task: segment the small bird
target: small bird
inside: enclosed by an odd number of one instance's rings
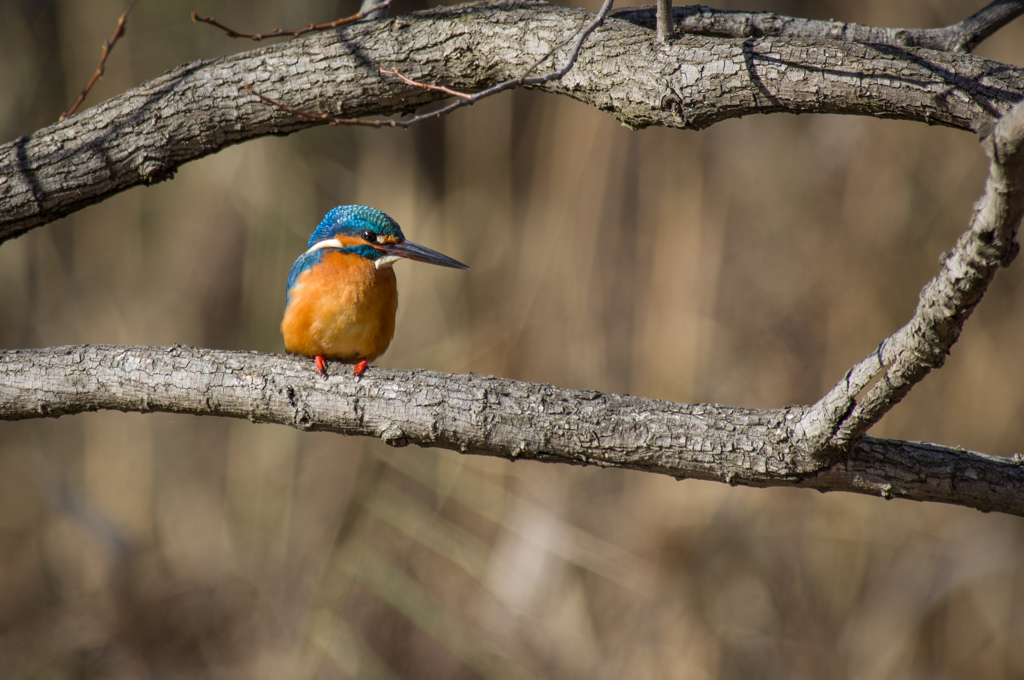
[[[287,300],[281,330],[287,352],[315,358],[316,372],[325,377],[328,360],[355,364],[354,374],[361,377],[369,363],[386,351],[394,334],[397,294],[396,278],[392,266],[401,258],[465,270],[468,266],[440,253],[406,240],[400,226],[382,211],[362,205],[337,206],[327,213],[310,237],[307,251],[296,260],[289,271],[287,282]]]

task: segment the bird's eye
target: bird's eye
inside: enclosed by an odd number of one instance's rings
[[[373,243],[377,241],[376,235],[373,231],[369,230],[364,230],[361,234],[361,236],[365,241]]]

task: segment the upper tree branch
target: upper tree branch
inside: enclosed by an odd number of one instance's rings
[[[752,486],[788,486],[951,503],[1024,516],[1024,468],[1019,461],[930,445],[866,438],[843,463],[827,466],[808,452],[796,428],[804,409],[752,410],[710,405],[685,405],[643,398],[564,389],[485,376],[373,368],[359,381],[344,371],[323,381],[304,360],[287,356],[175,347],[76,346],[39,350],[0,351],[0,420],[50,417],[104,409],[141,412],[157,411],[233,417],[312,430],[376,437],[392,445],[434,446],[471,454],[631,469]]]
[[[706,36],[744,38],[768,36],[804,40],[839,40],[897,47],[913,47],[967,53],[1008,23],[1024,13],[1024,0],[996,0],[973,15],[956,24],[941,28],[929,29],[895,28],[876,27],[832,20],[817,20],[779,15],[772,12],[750,12],[719,9],[697,5],[673,8],[673,23],[680,32]],[[652,29],[656,26],[656,6],[643,6],[620,9],[613,13],[614,17]]]
[[[416,80],[474,92],[520,76],[565,37],[573,35],[594,16],[580,10],[544,4],[505,3],[442,8],[383,21],[358,23],[341,29],[214,60],[189,63],[124,94],[0,148],[0,242],[136,185],[166,180],[181,165],[247,139],[291,132],[317,123],[244,93],[243,85],[296,109],[321,110],[341,118],[403,114],[444,96],[439,92],[416,88],[381,75],[379,68],[395,68]],[[627,22],[609,19],[591,35],[577,62],[564,77],[535,87],[571,97],[608,112],[627,125],[702,128],[728,118],[769,112],[844,113],[914,120],[974,130],[1024,97],[1024,69],[965,55],[837,41],[762,37],[743,40],[684,35],[666,45],[655,40],[652,32]],[[560,62],[568,55],[567,45],[557,50]]]

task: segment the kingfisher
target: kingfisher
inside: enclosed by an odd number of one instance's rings
[[[407,240],[397,222],[380,210],[362,205],[343,205],[330,210],[310,236],[307,250],[293,264],[287,277],[287,299],[281,330],[287,352],[314,358],[316,371],[326,377],[327,360],[354,364],[354,375],[362,376],[368,365],[387,350],[394,333],[398,296],[393,264],[402,258],[453,268],[467,270],[468,266],[440,253]]]

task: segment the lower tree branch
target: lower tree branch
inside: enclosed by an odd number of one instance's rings
[[[1023,101],[1001,119],[981,141],[990,160],[990,172],[983,195],[977,202],[968,230],[960,237],[952,250],[943,256],[941,270],[922,290],[915,313],[908,323],[880,344],[877,349],[851,369],[805,416],[802,433],[821,442],[814,447],[832,456],[840,456],[933,369],[941,367],[970,315],[983,296],[999,268],[1008,266],[1019,253],[1017,235],[1024,212],[1024,105]],[[866,389],[866,393],[858,403],[857,398]]]
[[[0,352],[0,420],[63,416],[87,411],[166,412],[233,417],[312,430],[376,437],[393,446],[433,446],[469,454],[629,469],[757,487],[786,486],[949,503],[1024,516],[1024,468],[1019,461],[930,445],[866,438],[841,464],[826,464],[807,449],[796,428],[804,409],[753,410],[711,405],[688,405],[635,397],[565,389],[486,376],[371,368],[361,380],[343,371],[323,381],[304,358],[182,347],[131,347],[95,345]]]

